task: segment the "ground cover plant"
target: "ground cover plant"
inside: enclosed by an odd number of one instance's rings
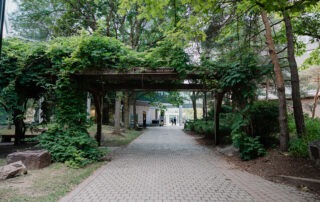
[[[306,128],[305,134],[300,138],[297,137],[297,134],[294,133],[294,127],[293,118],[289,119],[289,125],[292,126],[291,129],[293,133],[291,140],[290,139],[289,153],[293,155],[293,156],[307,158],[309,155],[308,151],[308,147],[309,143],[317,140],[318,142],[320,139],[320,126],[319,122],[320,122],[319,118],[317,118],[313,119],[307,116],[305,120]]]

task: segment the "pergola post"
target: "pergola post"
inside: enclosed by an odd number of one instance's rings
[[[120,121],[120,115],[121,111],[120,113],[121,104],[122,92],[118,91],[116,93],[115,104],[115,108],[114,123],[115,121],[114,126],[114,132],[115,134],[119,134],[121,133],[120,128],[121,130]]]
[[[137,129],[137,125],[136,110],[136,93],[137,92],[133,91],[132,100],[133,98],[133,128],[136,129]]]
[[[182,126],[182,105],[179,105],[179,126]]]
[[[215,95],[215,99],[214,116],[214,136],[215,144],[218,145],[220,144],[220,140],[221,140],[219,131],[220,117],[221,107],[224,94],[223,92],[216,92]]]
[[[3,32],[4,19],[5,15],[4,17],[5,11],[5,0],[0,0],[0,59],[1,57],[2,44]]]
[[[87,105],[87,110],[86,108],[87,116],[88,121],[90,118],[91,104],[91,99],[89,91],[87,94],[87,103],[86,101]]]
[[[102,118],[103,100],[103,96],[102,94],[93,92],[92,94],[94,99],[94,101],[96,112],[96,120],[97,128],[96,135],[95,137],[99,147],[100,146],[101,146],[102,128]]]

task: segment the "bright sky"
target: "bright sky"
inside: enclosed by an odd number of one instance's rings
[[[14,0],[6,0],[6,7],[5,20],[6,22],[4,23],[8,23],[8,27],[10,27],[10,22],[8,22],[8,14],[10,14],[16,10],[17,8],[16,2],[15,4],[13,1]],[[6,31],[6,30],[4,27],[4,31],[3,34],[5,38],[7,34]]]
[[[6,0],[6,5],[7,13],[12,13],[13,11],[17,9],[17,7],[16,3],[13,2],[13,0]]]

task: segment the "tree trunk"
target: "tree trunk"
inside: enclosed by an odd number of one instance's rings
[[[319,93],[320,88],[319,75],[318,77],[318,84],[316,93],[314,99],[314,104],[312,110],[312,118],[316,117],[315,116],[315,113],[317,105]]]
[[[10,117],[12,117],[10,113],[8,113],[8,125],[7,129],[10,130],[12,129],[12,123],[11,125],[12,118]]]
[[[288,48],[287,47],[288,55],[288,60],[290,68],[291,76],[292,99],[293,103],[293,109],[297,133],[300,138],[305,131],[305,125],[302,106],[301,102],[300,91],[299,77],[297,65],[295,58],[294,47],[294,39],[290,17],[287,10],[282,12],[283,13],[286,29],[287,44]]]
[[[91,99],[89,91],[87,94],[86,109],[87,117],[88,121],[90,118],[91,104]],[[39,100],[39,106],[41,102]]]
[[[115,110],[114,121],[115,121],[114,130],[115,135],[116,134],[120,134],[121,133],[120,130],[121,129],[120,124],[120,117],[121,109],[120,111],[121,105],[121,99],[122,93],[118,91],[116,93]]]
[[[21,145],[22,143],[22,139],[26,138],[25,137],[25,130],[26,132],[25,124],[23,120],[23,117],[24,113],[20,110],[15,109],[13,115],[13,120],[15,127],[15,139],[14,144],[17,145]]]
[[[130,125],[129,120],[130,113],[129,109],[130,111],[129,104],[129,95],[128,91],[126,91],[124,97],[124,125],[126,129],[129,129]]]
[[[197,120],[197,113],[196,98],[196,94],[193,90],[191,98],[193,108],[194,120]]]
[[[103,100],[103,96],[100,94],[96,93],[92,93],[94,100],[96,115],[96,121],[97,127],[96,136],[95,136],[97,143],[98,141],[98,146],[101,146],[102,127],[102,116]]]
[[[102,123],[106,125],[108,125],[110,123],[109,110],[110,109],[109,106],[109,100],[108,102],[105,98],[104,101],[103,109],[102,118]]]
[[[268,102],[269,98],[269,79],[267,79],[266,84],[266,99]]]
[[[218,145],[220,144],[220,140],[219,127],[220,120],[219,117],[221,110],[222,102],[224,94],[224,93],[217,92],[215,95],[214,116],[214,136],[215,144]]]
[[[286,100],[285,93],[285,89],[284,82],[281,69],[280,66],[278,57],[276,53],[274,43],[272,37],[271,29],[270,24],[267,17],[267,13],[264,11],[262,11],[261,14],[262,19],[265,26],[266,32],[266,38],[270,56],[271,56],[272,62],[274,66],[274,71],[276,78],[277,91],[279,100],[279,114],[280,136],[280,150],[283,151],[287,151],[288,149],[289,134],[288,130],[287,115]]]
[[[203,120],[207,121],[207,92],[204,92],[203,103]]]
[[[137,129],[137,124],[136,109],[136,94],[137,93],[133,92],[133,97],[132,95],[133,103],[133,128],[136,129]]]

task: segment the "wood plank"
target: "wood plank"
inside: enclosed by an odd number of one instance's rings
[[[304,178],[291,176],[281,175],[278,176],[281,177],[289,179],[297,180],[309,182],[316,183],[320,183],[320,180],[316,179]]]

